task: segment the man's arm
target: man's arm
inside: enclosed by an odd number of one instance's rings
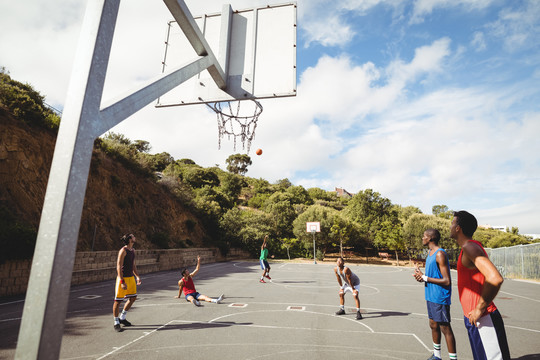
[[[117,275],[118,279],[120,279],[122,289],[127,289],[127,286],[124,281],[122,271],[123,262],[126,254],[124,246],[119,252],[118,254],[116,270],[117,270]]]
[[[134,258],[133,263],[133,274],[134,274],[136,279],[136,283],[137,285],[141,285],[141,282],[136,265],[136,262]]]
[[[184,282],[183,284],[183,279],[181,279],[181,281],[180,279],[178,283],[179,289],[179,291],[177,296],[174,297],[176,298],[180,298],[181,296],[181,295],[183,288]]]
[[[337,267],[335,268],[334,269],[337,279],[338,282],[341,288],[342,284],[343,286],[342,281],[340,275],[338,274],[338,270],[337,270],[338,268]]]
[[[265,245],[267,241],[268,235],[265,235],[263,242],[263,244],[261,246],[261,250],[265,249],[264,248],[264,244]]]
[[[189,275],[192,277],[194,277],[198,272],[200,268],[200,256],[197,256],[197,264],[195,270]]]
[[[500,273],[478,245],[469,241],[468,243],[463,246],[463,249],[462,263],[469,268],[475,268],[479,270],[485,278],[482,293],[475,309],[467,315],[472,325],[476,325],[477,320],[479,319],[496,296],[504,280]]]

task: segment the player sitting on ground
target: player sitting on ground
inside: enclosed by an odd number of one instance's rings
[[[195,305],[200,306],[200,300],[208,302],[216,303],[220,303],[224,297],[223,293],[217,299],[206,296],[197,292],[192,278],[197,274],[200,268],[200,256],[197,256],[197,265],[195,269],[191,274],[187,269],[182,270],[182,278],[178,282],[179,290],[178,295],[174,298],[180,298],[182,291],[184,291],[185,299]]]
[[[337,261],[337,265],[334,269],[338,282],[340,286],[339,294],[340,298],[340,310],[336,311],[336,315],[341,315],[345,314],[344,300],[344,296],[346,292],[351,292],[355,298],[357,315],[355,319],[360,320],[363,318],[360,311],[360,302],[359,297],[360,281],[359,277],[352,272],[349,268],[344,266],[344,259],[340,256]]]

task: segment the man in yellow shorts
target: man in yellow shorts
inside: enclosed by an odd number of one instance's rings
[[[141,281],[137,271],[135,260],[135,251],[133,247],[136,241],[134,234],[126,234],[121,238],[125,245],[118,253],[117,264],[117,273],[115,297],[113,306],[114,324],[115,331],[119,332],[123,331],[120,325],[129,326],[133,325],[126,319],[127,310],[129,310],[135,301],[137,296],[137,285],[141,285]],[[119,315],[119,308],[121,303],[124,299],[128,299],[121,313]]]

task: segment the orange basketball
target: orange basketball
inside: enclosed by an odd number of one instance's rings
[[[257,149],[256,152],[257,155],[261,155],[263,153],[262,149]]]

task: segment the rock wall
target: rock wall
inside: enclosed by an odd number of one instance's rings
[[[239,249],[231,249],[226,257],[216,248],[191,248],[189,249],[154,250],[136,250],[136,264],[140,275],[154,272],[178,269],[194,266],[198,254],[201,258],[201,264],[250,258],[246,251]],[[97,252],[77,252],[74,265],[71,284],[77,285],[115,279],[116,275],[116,262],[119,251],[99,251]],[[26,292],[31,266],[31,260],[13,260],[0,265],[0,297],[20,295]]]

